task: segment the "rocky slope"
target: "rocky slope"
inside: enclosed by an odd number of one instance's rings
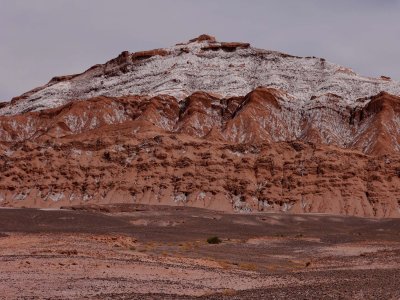
[[[131,202],[198,206],[222,210],[252,211],[263,210],[294,212],[316,212],[383,217],[400,217],[400,97],[400,84],[387,78],[364,78],[347,69],[318,58],[300,58],[276,52],[255,49],[244,43],[221,43],[205,35],[186,43],[169,48],[135,53],[123,52],[119,57],[104,64],[95,66],[81,74],[54,78],[46,85],[17,97],[0,109],[0,205],[5,206],[24,206],[55,207],[83,203]]]

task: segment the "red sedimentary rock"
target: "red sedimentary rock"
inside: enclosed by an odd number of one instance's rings
[[[358,75],[315,58],[301,58],[253,49],[246,43],[219,43],[209,36],[201,36],[183,46],[132,53],[125,52],[107,63],[93,67],[81,74],[55,77],[47,85],[35,89],[0,106],[0,206],[59,207],[73,204],[123,202],[197,206],[221,210],[254,211],[314,212],[376,217],[400,217],[400,103],[396,82],[376,78],[371,87]],[[259,85],[258,71],[271,77],[268,85]],[[322,69],[325,75],[332,71],[327,84],[317,74]],[[363,89],[348,83],[349,76],[363,84]],[[387,87],[387,92],[376,92],[377,87]],[[266,62],[272,71],[258,67]],[[288,73],[275,72],[278,67]],[[130,93],[139,86],[140,92]]]

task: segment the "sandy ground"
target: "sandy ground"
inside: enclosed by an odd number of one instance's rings
[[[133,205],[116,205],[112,206],[81,208],[66,210],[0,209],[0,299],[282,299],[398,299],[400,295],[398,284],[400,277],[400,219],[371,219],[322,215],[245,214],[229,214],[192,208]],[[216,235],[223,241],[219,244],[208,244],[206,239]]]

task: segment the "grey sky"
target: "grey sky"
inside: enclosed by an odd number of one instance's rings
[[[238,41],[249,42],[256,47],[286,52],[294,55],[323,57],[333,62],[353,68],[357,72],[367,76],[387,75],[400,80],[400,0],[219,0],[69,0],[0,0],[0,100],[7,100],[37,86],[44,84],[53,76],[80,72],[97,63],[102,63],[114,57],[124,50],[135,51],[170,46],[204,33],[215,35],[220,41]]]

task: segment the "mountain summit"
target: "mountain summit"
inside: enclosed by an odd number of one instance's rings
[[[400,216],[400,84],[387,77],[369,78],[358,75],[351,70],[315,57],[301,57],[251,47],[247,42],[219,42],[211,35],[201,35],[195,39],[167,48],[132,53],[125,51],[110,61],[92,67],[80,74],[54,77],[45,85],[25,93],[0,107],[0,152],[3,162],[0,178],[0,204],[10,206],[58,206],[84,203],[125,202],[188,205],[224,210],[248,211],[261,210],[296,212],[321,212],[368,216]]]
[[[12,105],[0,110],[2,115],[53,108],[76,99],[86,99],[99,96],[116,97],[130,95],[169,95],[181,100],[197,91],[217,94],[222,97],[243,96],[259,86],[264,86],[280,90],[286,94],[285,99],[288,105],[303,107],[312,102],[317,102],[319,98],[332,94],[337,95],[336,103],[341,106],[360,107],[369,100],[365,99],[383,91],[400,96],[400,83],[392,81],[388,77],[374,78],[363,77],[355,73],[351,69],[327,62],[324,58],[294,56],[274,51],[263,50],[251,47],[249,43],[229,42],[218,42],[213,36],[202,35],[185,43],[181,43],[169,48],[157,49],[132,53],[125,51],[115,58],[105,63],[93,66],[83,73],[55,77],[46,84],[15,98]]]

